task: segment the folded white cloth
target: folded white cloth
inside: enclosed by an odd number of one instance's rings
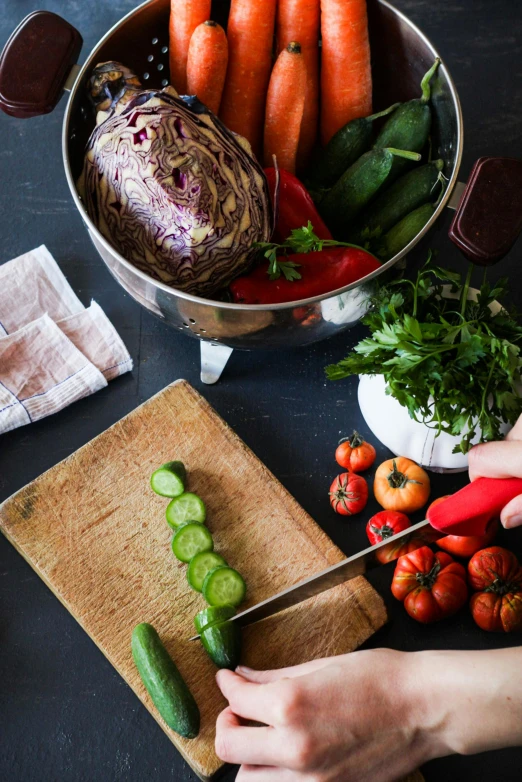
[[[80,302],[47,249],[43,246],[0,266],[0,433],[16,428],[56,412],[77,400],[105,387],[108,381],[132,369],[132,360],[121,339],[101,308],[93,301],[87,310]]]
[[[46,313],[54,321],[82,312],[84,307],[73,291],[54,259],[44,245],[16,258],[0,266],[0,334],[9,334]]]
[[[111,380],[124,373],[132,370],[133,362],[125,346],[114,327],[98,304],[92,300],[90,307],[57,322],[57,324],[62,331],[81,352],[100,370],[107,380]]]

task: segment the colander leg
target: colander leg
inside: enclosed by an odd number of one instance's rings
[[[204,341],[200,341],[201,359],[201,381],[206,384],[214,384],[219,380],[233,349],[226,346]]]

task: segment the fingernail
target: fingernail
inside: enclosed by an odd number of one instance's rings
[[[505,521],[503,526],[507,529],[514,528],[522,525],[522,515],[518,514],[510,515]]]
[[[247,674],[252,672],[254,670],[246,666],[240,665],[236,667],[235,671],[239,674],[243,673]]]

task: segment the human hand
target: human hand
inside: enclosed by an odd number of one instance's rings
[[[522,667],[522,647],[475,652],[463,651],[405,653],[382,649],[369,650],[311,662],[292,668],[263,672],[240,668],[237,673],[221,669],[216,679],[230,705],[217,717],[216,752],[223,761],[242,765],[235,782],[394,782],[428,760],[453,753],[470,754],[522,744],[522,677],[515,675]],[[247,726],[248,720],[264,724],[260,727]]]
[[[216,679],[230,706],[219,715],[217,724],[216,751],[219,757],[229,763],[243,764],[235,782],[386,782],[400,778],[434,755],[446,753],[438,741],[420,730],[420,700],[414,694],[410,685],[410,669],[405,658],[414,656],[380,648],[315,661],[291,668],[263,672],[240,668],[237,673],[221,669]],[[265,727],[246,727],[247,720],[264,723]]]
[[[514,477],[522,478],[522,415],[503,441],[484,443],[473,447],[469,453],[469,475],[471,482],[479,477],[495,478],[500,479]],[[517,527],[522,525],[522,495],[518,495],[505,506],[500,517],[502,523],[505,528]]]

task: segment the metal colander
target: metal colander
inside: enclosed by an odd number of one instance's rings
[[[458,95],[445,65],[440,67],[432,84],[433,107],[432,152],[434,158],[443,158],[448,187],[432,218],[411,244],[378,270],[362,280],[326,295],[296,302],[273,305],[247,305],[208,300],[176,290],[148,276],[122,257],[100,233],[87,214],[77,191],[76,182],[82,169],[85,145],[93,126],[92,108],[88,103],[85,85],[93,67],[99,62],[111,60],[121,61],[141,78],[143,85],[158,88],[169,83],[168,26],[171,0],[149,0],[126,16],[104,36],[88,57],[83,67],[74,66],[66,86],[71,92],[63,122],[63,157],[67,179],[74,199],[95,246],[115,279],[135,300],[179,331],[201,341],[204,369],[203,380],[212,382],[216,380],[232,349],[275,348],[292,347],[316,342],[353,326],[366,312],[373,279],[398,263],[428,231],[448,203],[456,181],[462,153],[462,118]],[[374,111],[379,110],[397,101],[405,101],[420,95],[420,80],[438,55],[431,43],[405,16],[384,0],[368,0],[369,23],[374,89]],[[212,14],[217,21],[225,26],[230,0],[214,0]]]

